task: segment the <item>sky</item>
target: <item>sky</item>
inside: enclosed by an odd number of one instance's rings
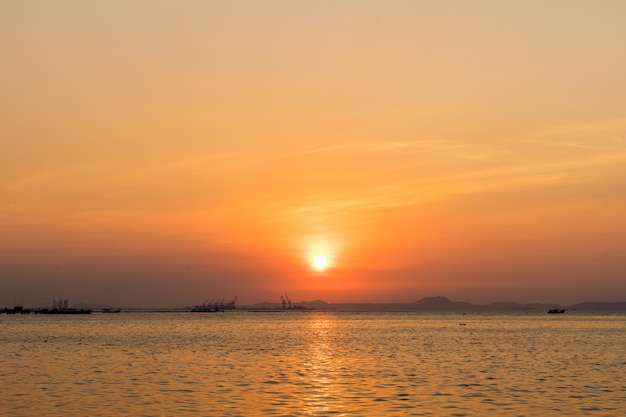
[[[82,1],[0,0],[0,306],[43,306],[58,298],[117,306],[166,307],[196,305],[206,300],[238,298],[238,304],[277,301],[286,292],[292,301],[363,302],[407,302],[438,295],[479,304],[499,301],[573,303],[585,301],[626,301],[626,2],[618,0],[439,1],[141,0]],[[318,269],[311,259],[322,254],[327,264]]]

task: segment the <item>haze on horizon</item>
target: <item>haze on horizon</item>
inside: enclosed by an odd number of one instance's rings
[[[207,299],[239,297],[240,304],[279,300],[286,291],[294,302],[319,299],[329,302],[410,302],[435,294],[479,304],[497,301],[573,303],[585,301],[626,301],[626,278],[626,1],[372,1],[362,0],[299,2],[283,1],[22,1],[0,0],[0,246],[0,307],[21,303],[35,307],[58,297],[77,302],[140,306],[191,306]]]

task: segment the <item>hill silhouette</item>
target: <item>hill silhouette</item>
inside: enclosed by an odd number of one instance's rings
[[[303,308],[327,311],[456,311],[460,312],[497,311],[531,311],[544,312],[551,309],[559,309],[589,311],[626,311],[626,302],[586,302],[568,306],[546,303],[536,303],[522,304],[515,302],[496,302],[484,305],[479,305],[461,301],[454,301],[444,296],[436,296],[432,297],[426,297],[411,303],[328,303],[322,300],[317,300],[309,302],[294,303]],[[242,306],[240,308],[256,308],[267,309],[280,308],[280,303],[263,302],[252,305]]]

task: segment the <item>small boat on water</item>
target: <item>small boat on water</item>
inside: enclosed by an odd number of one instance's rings
[[[221,300],[217,300],[206,301],[201,305],[197,305],[193,307],[191,311],[194,312],[210,313],[219,312],[223,312],[226,310],[235,310],[236,308],[235,304],[237,300],[237,297],[233,297],[235,298],[229,301]]]
[[[87,314],[91,314],[92,310],[90,309],[78,309],[69,307],[69,302],[66,298],[65,300],[60,299],[58,300],[53,300],[53,304],[51,309],[45,308],[36,309],[33,311],[37,314],[65,314],[63,315],[72,314],[78,314],[82,315]]]
[[[119,313],[121,312],[121,308],[114,309],[110,308],[103,308],[102,311],[102,313]]]
[[[565,309],[551,309],[546,313],[553,314],[561,314],[565,313]]]
[[[194,307],[193,307],[191,311],[194,312],[212,313],[215,312],[222,312],[225,310],[220,310],[219,308],[207,305],[199,305]]]
[[[45,308],[41,309],[37,309],[33,311],[37,314],[91,314],[92,311],[89,309],[78,309],[72,308],[62,309],[56,308],[50,309]]]
[[[30,314],[32,310],[28,309],[26,309],[22,306],[15,306],[13,309],[5,308],[2,310],[0,310],[0,313],[13,314]]]

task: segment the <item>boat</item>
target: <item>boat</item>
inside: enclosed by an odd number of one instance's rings
[[[218,301],[214,300],[208,301],[203,302],[203,304],[194,306],[191,310],[193,312],[211,313],[218,312],[223,312],[226,310],[232,310],[236,309],[235,304],[237,300],[237,297],[233,297],[235,298],[227,302],[223,299]]]
[[[78,309],[69,307],[69,302],[66,298],[65,300],[60,299],[58,300],[53,300],[53,305],[51,309],[46,308],[36,309],[33,311],[37,314],[65,314],[63,315],[72,314],[78,314],[82,315],[87,314],[91,314],[92,310],[90,309]]]
[[[22,306],[14,306],[15,307],[11,309],[7,308],[4,308],[4,310],[1,310],[0,313],[13,314],[30,314],[32,310],[28,309],[26,309]]]
[[[102,313],[119,313],[121,312],[121,308],[114,309],[110,308],[103,308],[102,311]]]
[[[193,307],[191,311],[194,312],[200,312],[209,313],[218,312],[222,312],[224,311],[219,309],[219,308],[208,305],[202,304],[204,305],[198,305]]]
[[[73,308],[61,309],[55,308],[51,309],[43,308],[44,309],[40,309],[34,310],[35,314],[91,314],[92,311],[89,309],[77,309]]]
[[[561,314],[565,313],[565,309],[551,309],[547,311],[547,313],[552,314]]]

